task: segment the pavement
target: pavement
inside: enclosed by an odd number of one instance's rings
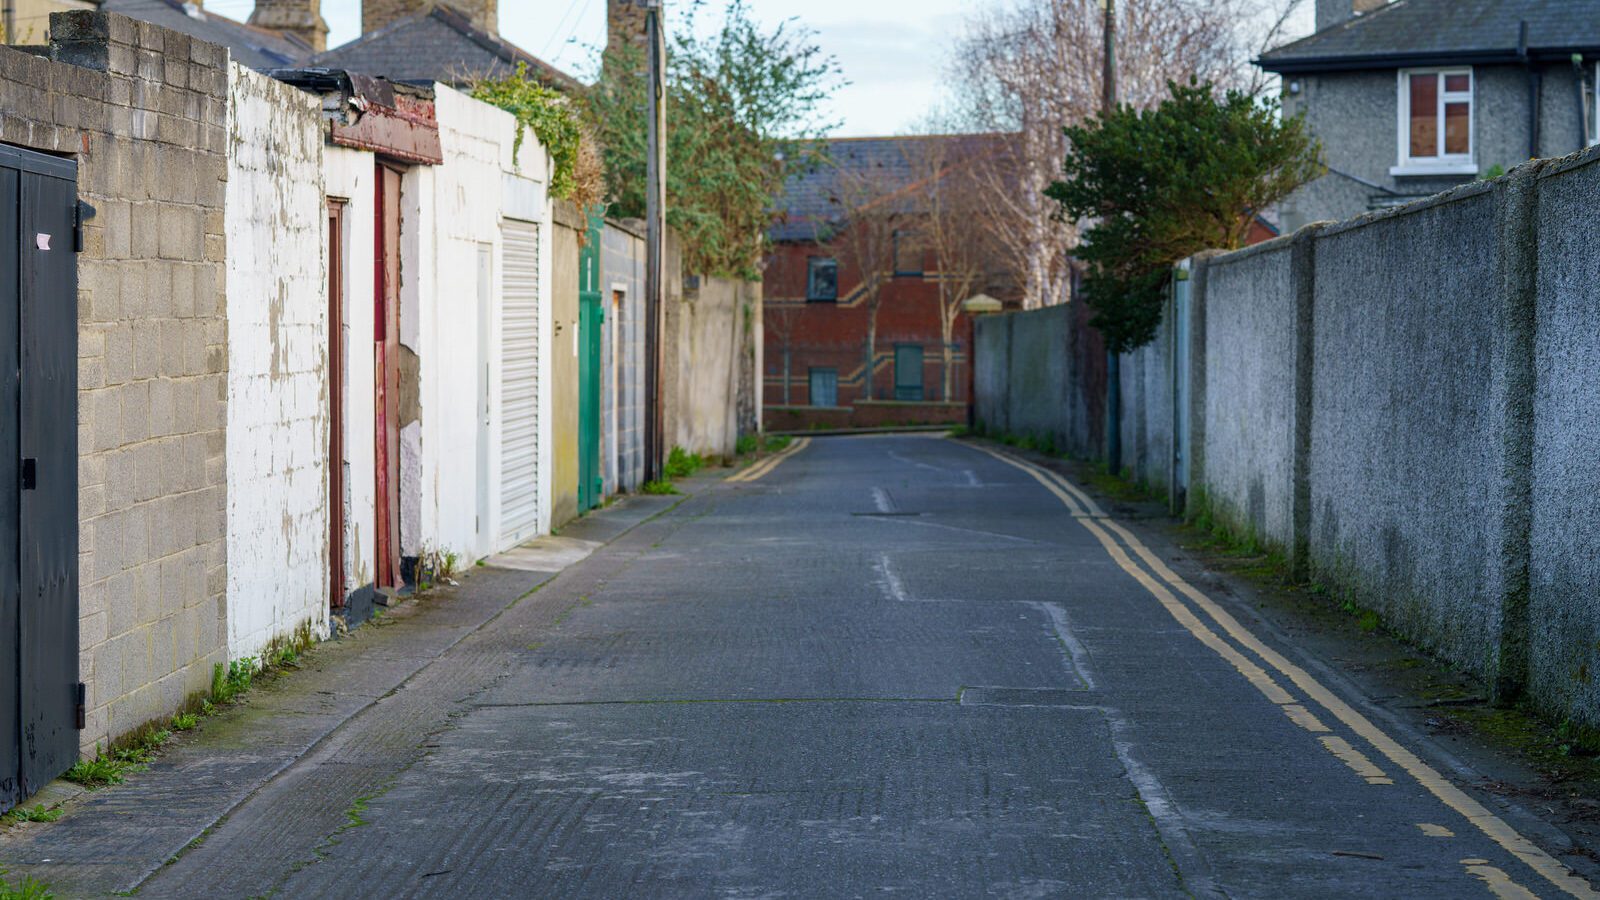
[[[855,896],[893,892],[916,896],[1591,897],[1594,889],[1559,860],[1565,837],[1504,798],[1475,793],[1460,761],[1385,712],[1326,662],[1215,591],[1156,534],[1116,519],[1060,474],[987,445],[926,436],[817,437],[737,479],[697,478],[684,498],[644,498],[565,529],[559,542],[493,560],[456,589],[404,607],[377,629],[313,654],[309,669],[265,686],[126,784],[73,799],[59,823],[29,825],[0,837],[0,865],[47,880],[62,898],[132,891],[143,897]]]

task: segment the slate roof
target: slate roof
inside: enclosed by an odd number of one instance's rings
[[[312,48],[297,37],[271,30],[259,28],[197,8],[190,13],[181,0],[103,0],[102,10],[142,20],[210,42],[228,47],[235,62],[260,71],[302,63],[312,55]]]
[[[439,6],[423,14],[406,18],[311,58],[311,65],[360,72],[403,82],[439,82],[459,87],[479,76],[501,77],[514,73],[518,62],[526,62],[537,79],[558,89],[569,90],[581,87],[571,76],[494,34],[475,27],[469,18],[448,6]]]
[[[1528,50],[1535,59],[1566,60],[1574,51],[1587,54],[1600,51],[1600,3],[1595,0],[1397,0],[1393,3],[1264,54],[1256,63],[1266,70],[1281,73],[1399,67],[1413,65],[1518,62],[1521,22],[1528,23]]]
[[[959,142],[973,148],[996,139],[994,135],[845,138],[822,141],[829,160],[792,178],[778,201],[778,220],[769,230],[770,239],[779,242],[814,241],[822,229],[841,226],[845,218],[839,195],[840,171],[870,176],[875,187],[891,193],[893,201],[909,209],[915,208],[917,197],[916,147],[919,142],[938,140]]]

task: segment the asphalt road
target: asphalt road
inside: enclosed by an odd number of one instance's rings
[[[1431,751],[1350,696],[1340,680],[1196,590],[1135,535],[1052,476],[951,439],[899,437],[817,439],[752,478],[723,483],[629,533],[495,619],[298,762],[139,891],[141,896],[409,897],[858,896],[891,892],[911,896],[1549,897],[1591,894],[1505,817],[1444,779]]]

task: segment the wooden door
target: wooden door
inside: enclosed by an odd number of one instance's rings
[[[401,172],[379,162],[377,169],[374,336],[376,409],[375,435],[376,447],[376,587],[393,588],[400,585],[399,466],[399,300],[402,277],[400,255],[401,216]]]

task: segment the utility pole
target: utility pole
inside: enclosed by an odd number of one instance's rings
[[[1120,355],[1108,349],[1107,360],[1107,468],[1114,477],[1122,473]],[[1102,121],[1108,120],[1117,107],[1115,0],[1101,0],[1104,10],[1104,55]]]
[[[15,0],[4,0],[3,5],[0,5],[0,27],[3,27],[4,35],[0,42],[6,44],[16,44],[15,35]]]
[[[665,184],[666,180],[664,72],[665,44],[662,22],[663,0],[636,0],[646,10],[646,32],[648,44],[648,76],[649,106],[646,217],[647,224],[646,299],[646,388],[645,481],[654,481],[663,478],[664,464],[663,356],[662,352],[665,274],[664,243]]]

